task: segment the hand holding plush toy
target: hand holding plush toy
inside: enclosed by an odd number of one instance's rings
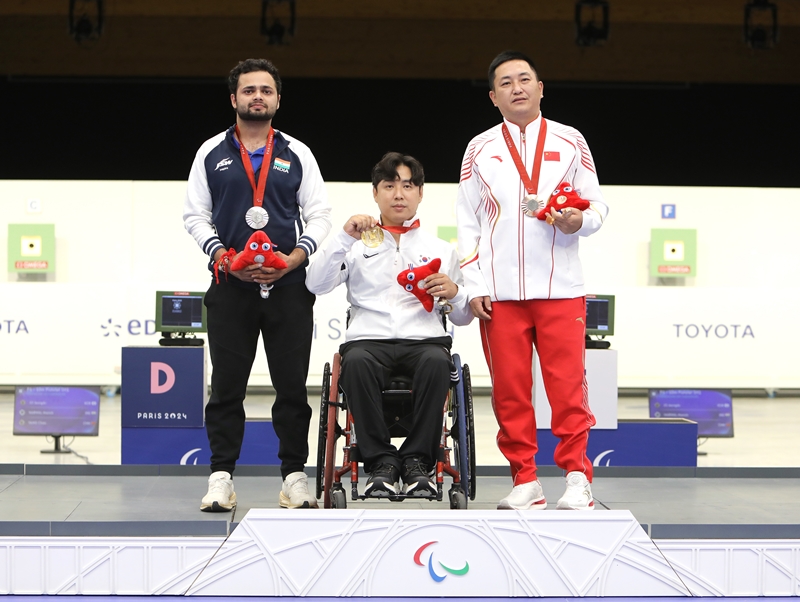
[[[415,268],[411,267],[401,272],[397,277],[397,282],[406,290],[414,295],[422,303],[424,308],[429,312],[433,311],[434,301],[433,296],[429,294],[424,286],[425,279],[432,274],[438,273],[441,266],[441,259],[436,258],[421,266]]]
[[[230,268],[234,272],[253,264],[259,264],[263,267],[273,267],[277,269],[284,269],[288,267],[284,260],[275,255],[273,248],[278,246],[273,244],[266,234],[260,230],[255,232],[249,239],[244,250],[232,260]]]
[[[562,182],[557,189],[553,191],[546,206],[536,214],[538,219],[552,224],[552,217],[550,217],[551,207],[560,212],[566,208],[574,208],[583,211],[589,208],[590,204],[587,200],[581,198],[578,193],[569,182]]]
[[[278,269],[284,269],[288,267],[284,260],[279,257],[274,253],[273,248],[276,247],[265,233],[259,230],[255,232],[248,240],[244,250],[238,254],[232,247],[220,257],[219,261],[214,264],[216,280],[219,284],[218,270],[221,264],[227,266],[226,272],[237,271],[254,264],[258,264],[264,267],[272,267]]]

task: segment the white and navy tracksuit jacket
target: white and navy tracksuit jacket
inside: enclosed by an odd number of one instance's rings
[[[255,232],[245,223],[244,215],[253,205],[253,190],[243,166],[238,143],[233,127],[206,141],[198,151],[190,172],[184,210],[185,227],[211,259],[217,250],[233,248],[238,252],[243,250],[248,239]],[[279,251],[287,255],[297,247],[303,248],[308,256],[312,255],[330,230],[330,208],[324,183],[315,159],[307,145],[275,129],[274,147],[263,204],[270,218],[264,230]],[[287,274],[274,284],[278,286],[304,281],[305,269],[297,269]],[[228,280],[235,285],[258,289],[258,285],[233,278]],[[258,182],[259,169],[254,176]]]

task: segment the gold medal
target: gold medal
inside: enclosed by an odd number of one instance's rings
[[[565,195],[561,195],[556,198],[556,202],[559,204],[563,204],[567,201],[567,197]]]
[[[380,246],[384,239],[384,234],[383,229],[379,226],[374,226],[374,227],[364,231],[361,234],[361,240],[368,248],[376,248]]]
[[[545,204],[537,195],[529,194],[522,199],[521,208],[524,214],[529,217],[536,217],[538,211],[544,208]]]

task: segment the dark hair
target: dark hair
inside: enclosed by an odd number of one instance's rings
[[[372,182],[373,188],[377,188],[378,184],[383,181],[394,181],[399,177],[398,170],[398,166],[405,165],[411,170],[411,182],[421,188],[424,184],[424,172],[422,164],[414,157],[396,152],[388,152],[382,158],[372,169]]]
[[[230,93],[235,95],[237,91],[239,78],[241,74],[259,71],[264,71],[270,74],[274,79],[277,90],[277,94],[281,95],[282,84],[278,70],[273,63],[265,59],[255,59],[251,58],[240,62],[231,70],[227,80]]]
[[[494,90],[495,71],[503,63],[515,60],[521,60],[527,62],[533,71],[537,81],[539,81],[538,72],[532,60],[526,55],[520,52],[511,50],[507,50],[497,55],[492,61],[489,67],[488,74],[489,89]]]

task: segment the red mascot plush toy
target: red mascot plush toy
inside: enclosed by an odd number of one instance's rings
[[[552,218],[550,215],[550,209],[553,208],[560,212],[566,208],[574,208],[582,211],[588,209],[590,205],[589,201],[582,199],[577,191],[573,188],[569,182],[562,182],[559,186],[551,195],[547,205],[536,214],[538,219],[552,224]]]
[[[429,262],[416,268],[412,267],[401,272],[397,277],[397,282],[407,291],[411,293],[420,300],[427,312],[431,312],[433,308],[434,302],[433,296],[428,294],[424,286],[424,279],[433,274],[439,272],[441,265],[441,261],[438,257]]]
[[[219,284],[218,270],[221,261],[228,266],[226,271],[237,271],[254,264],[259,264],[265,267],[272,267],[278,269],[284,269],[288,267],[284,260],[274,254],[273,248],[277,246],[272,243],[268,236],[261,230],[255,232],[249,239],[244,250],[237,256],[235,249],[231,248],[221,257],[219,262],[215,263],[215,275]]]
[[[278,245],[274,245],[265,233],[259,230],[255,232],[249,239],[244,250],[231,262],[231,271],[237,271],[256,263],[260,264],[264,267],[271,267],[279,269],[285,269],[288,265],[272,251]]]

